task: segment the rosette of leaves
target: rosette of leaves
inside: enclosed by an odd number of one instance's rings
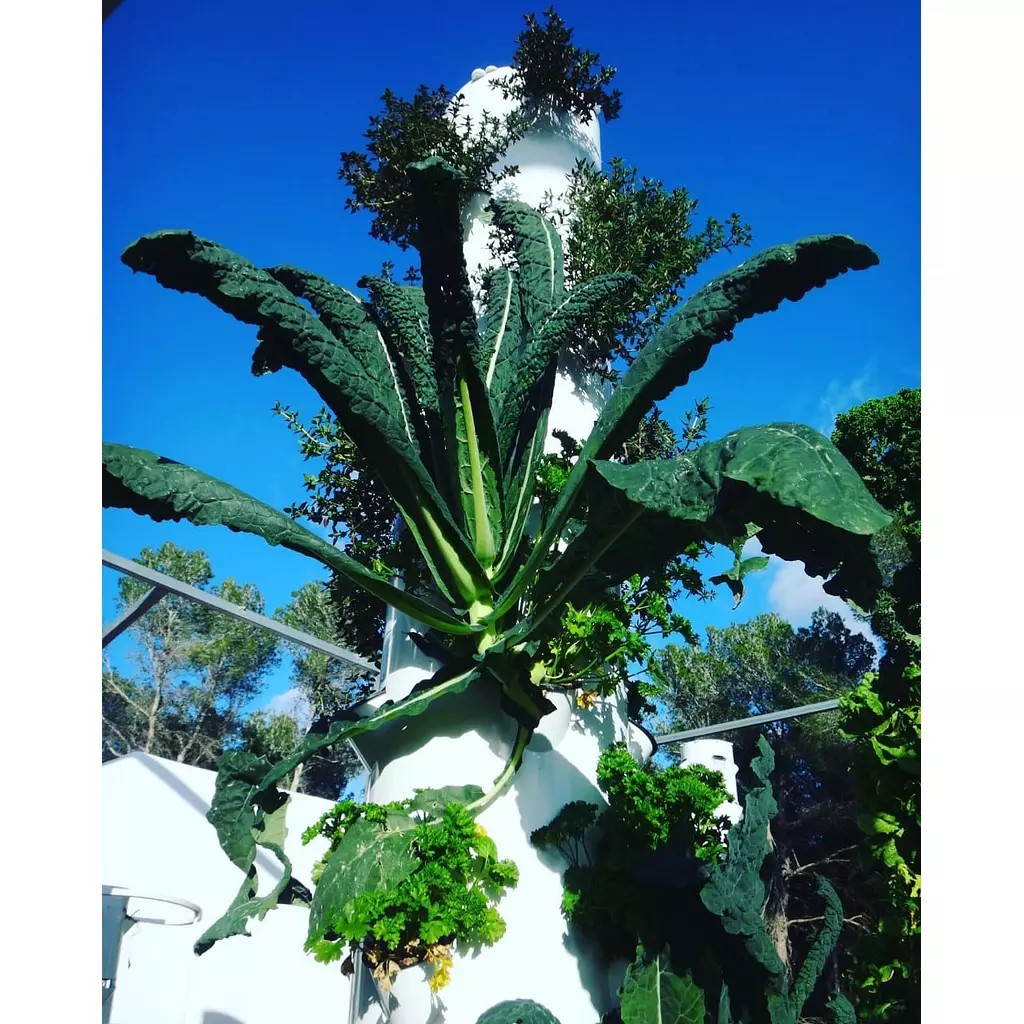
[[[173,289],[202,295],[235,318],[258,327],[252,366],[257,375],[293,368],[318,392],[392,497],[425,568],[422,588],[406,591],[264,502],[202,472],[157,454],[121,444],[103,445],[103,503],[164,520],[226,526],[307,555],[425,626],[423,639],[442,668],[403,700],[367,717],[340,718],[307,741],[290,759],[345,741],[471,686],[495,687],[520,728],[508,766],[474,811],[496,798],[514,775],[532,731],[553,706],[542,692],[548,644],[569,602],[578,607],[637,573],[650,574],[695,544],[732,544],[755,524],[764,553],[803,561],[809,573],[826,577],[825,590],[870,606],[879,575],[870,551],[871,537],[890,520],[830,441],[804,425],[785,423],[743,428],[677,457],[623,464],[610,460],[656,402],[687,381],[741,321],[801,296],[848,270],[863,270],[879,262],[869,247],[842,235],[815,236],[766,250],[698,290],[645,346],[605,405],[552,508],[528,532],[538,460],[543,450],[560,346],[598,304],[624,300],[633,283],[629,275],[606,275],[566,288],[558,232],[538,211],[515,201],[492,202],[494,225],[513,239],[517,268],[490,271],[482,319],[476,318],[462,246],[462,176],[437,157],[408,168],[417,210],[423,288],[366,277],[367,301],[313,273],[286,265],[264,269],[189,231],[166,231],[142,237],[127,248],[122,261]],[[240,799],[247,815],[274,803],[280,766],[269,766]],[[566,525],[586,507],[586,517],[567,545],[562,544]],[[237,766],[228,766],[224,785],[234,784]],[[253,780],[262,766],[246,767]]]
[[[385,990],[399,969],[423,962],[434,965],[429,985],[435,992],[449,982],[453,953],[494,944],[505,932],[505,924],[494,905],[519,879],[515,863],[498,859],[495,845],[464,805],[484,794],[475,786],[420,791],[412,798],[384,806],[341,802],[302,835],[304,843],[324,835],[331,845],[316,870],[306,947],[320,962],[331,963],[349,953],[342,971],[352,972],[351,952],[361,951],[364,961]]]

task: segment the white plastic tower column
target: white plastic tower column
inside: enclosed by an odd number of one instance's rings
[[[732,799],[720,807],[721,814],[727,817],[731,824],[736,824],[742,817],[742,808],[738,802],[736,781],[738,768],[735,762],[733,745],[728,741],[711,738],[702,738],[681,743],[680,762],[682,767],[700,765],[723,774],[725,787]]]
[[[573,213],[564,199],[570,173],[581,159],[597,168],[601,166],[600,126],[596,110],[587,125],[577,117],[565,115],[557,125],[534,128],[512,146],[495,166],[495,170],[518,165],[519,173],[498,185],[497,196],[519,200],[536,208],[549,199],[553,208],[564,212],[567,218],[557,226],[564,246]],[[552,433],[557,429],[566,431],[577,440],[585,439],[592,428],[604,399],[600,386],[581,377],[566,357],[561,360],[549,420],[546,453],[561,451]],[[463,99],[458,115],[461,122],[467,115],[474,126],[479,126],[484,113],[501,118],[519,108],[512,99],[505,99],[494,83],[509,79],[512,68],[489,66],[486,70],[475,69],[469,82],[456,94]],[[495,265],[488,246],[491,231],[485,211],[486,198],[479,196],[466,212],[465,256],[469,273]]]
[[[497,844],[500,857],[513,859],[520,869],[520,884],[497,905],[508,927],[502,940],[473,957],[456,957],[451,983],[440,992],[438,1011],[429,1024],[473,1024],[485,1010],[504,999],[529,998],[543,1004],[564,1024],[588,1024],[616,1005],[621,969],[610,974],[569,934],[560,910],[564,864],[559,855],[539,851],[529,843],[530,833],[549,822],[568,801],[583,800],[606,805],[595,778],[600,752],[615,741],[626,741],[638,760],[650,756],[652,743],[627,718],[623,694],[580,711],[565,695],[549,695],[559,710],[545,717],[532,740],[513,784],[478,820]],[[476,783],[486,792],[504,767],[515,736],[515,722],[501,711],[496,690],[472,687],[464,694],[435,703],[423,715],[405,718],[357,741],[373,772],[369,800],[380,803],[409,796],[416,789]],[[578,158],[601,164],[599,126],[596,115],[587,125],[569,118],[561,128],[532,131],[506,153],[505,163],[519,165],[519,174],[503,183],[501,194],[538,206],[549,191],[558,199]],[[436,669],[404,635],[416,624],[389,608],[382,652],[383,691],[369,705],[400,699]],[[561,428],[580,440],[588,435],[600,410],[601,390],[573,376],[571,367],[560,366],[549,423],[548,451],[559,449],[550,432]],[[511,70],[493,67],[478,71],[460,92],[466,99],[460,114],[476,121],[483,110],[501,116],[512,107],[490,83]],[[482,200],[466,213],[465,255],[470,272],[493,264],[487,243],[489,230]],[[365,974],[357,974],[353,988],[352,1024],[378,1024],[382,1011]],[[399,1013],[402,1024],[413,1024]]]

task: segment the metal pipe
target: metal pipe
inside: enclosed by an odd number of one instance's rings
[[[253,625],[264,629],[286,640],[319,652],[357,668],[366,673],[375,674],[378,670],[377,666],[352,652],[346,650],[218,597],[176,580],[171,577],[103,549],[102,560],[104,565],[160,588],[167,592],[176,594]]]
[[[767,713],[708,726],[661,735],[655,738],[659,744],[683,741],[787,719],[837,709],[839,705],[839,699],[832,699],[777,712]]]
[[[167,590],[162,587],[153,587],[128,608],[108,627],[103,631],[102,644],[104,648],[145,614],[153,607],[167,594]]]

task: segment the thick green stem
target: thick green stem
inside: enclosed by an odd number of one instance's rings
[[[490,585],[483,573],[478,578],[472,570],[479,567],[467,567],[462,563],[454,549],[447,541],[438,523],[424,507],[420,513],[441,553],[444,562],[451,573],[460,596],[465,600],[472,601],[490,592]]]
[[[469,616],[471,624],[476,625],[488,617],[493,611],[492,605],[483,601],[474,601],[469,610]],[[477,647],[478,653],[483,653],[497,641],[496,630],[492,627],[484,629],[479,635]]]
[[[466,439],[470,468],[474,512],[473,535],[476,555],[482,567],[486,570],[493,564],[495,557],[495,543],[490,524],[485,494],[478,438],[476,433],[475,420],[467,380],[461,375],[459,382],[460,396],[467,435]]]
[[[503,771],[494,781],[492,789],[482,797],[467,805],[466,809],[473,815],[477,815],[487,809],[504,791],[510,783],[521,765],[525,749],[532,736],[533,730],[521,725],[518,729],[514,747]]]

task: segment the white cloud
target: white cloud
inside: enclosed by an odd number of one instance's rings
[[[310,706],[308,700],[298,688],[293,688],[272,697],[263,708],[271,715],[286,714],[294,718],[299,725],[304,728],[308,717]]]
[[[827,594],[823,589],[824,577],[809,577],[802,562],[788,562],[771,555],[767,572],[770,578],[767,594],[767,600],[770,607],[795,627],[799,628],[809,624],[814,611],[821,607],[839,614],[844,623],[851,632],[865,635],[879,651],[879,643],[868,624],[856,618],[848,605],[838,596]],[[743,557],[750,557],[762,553],[761,544],[754,536],[744,546]]]
[[[756,556],[762,554],[762,548],[758,538],[755,535],[746,541],[741,552],[741,558],[744,559]]]

